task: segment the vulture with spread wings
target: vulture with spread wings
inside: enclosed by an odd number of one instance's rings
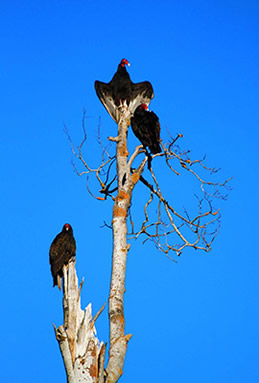
[[[98,97],[103,104],[106,109],[117,124],[120,118],[120,106],[127,105],[132,115],[133,115],[137,107],[142,103],[149,104],[154,95],[152,86],[150,82],[146,81],[138,83],[133,83],[130,78],[125,66],[126,65],[130,66],[129,62],[125,59],[122,59],[118,67],[117,71],[114,75],[112,79],[109,83],[99,82],[101,81],[95,81],[95,89]]]

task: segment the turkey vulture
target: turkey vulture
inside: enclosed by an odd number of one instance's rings
[[[148,110],[148,106],[145,104],[140,104],[135,111],[134,115],[131,119],[131,124],[133,132],[140,141],[145,148],[148,147],[152,154],[161,153],[160,140],[160,125],[159,120],[157,116],[154,112]]]
[[[71,226],[67,222],[63,227],[62,231],[56,236],[52,243],[50,247],[49,254],[49,259],[51,267],[51,271],[53,278],[53,287],[57,285],[61,291],[61,279],[63,276],[63,266],[67,264],[75,256],[76,250],[76,243],[73,235],[73,231]]]
[[[117,71],[114,75],[112,79],[109,83],[104,83],[99,81],[95,81],[95,89],[98,97],[108,112],[117,124],[119,121],[120,116],[119,107],[126,102],[126,104],[133,116],[133,114],[138,105],[144,103],[148,105],[153,97],[154,95],[152,86],[150,82],[146,81],[138,83],[133,83],[130,78],[125,66],[126,65],[130,66],[129,62],[125,59],[122,59],[118,67]]]

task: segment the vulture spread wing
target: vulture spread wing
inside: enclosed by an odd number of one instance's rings
[[[76,243],[73,234],[72,228],[69,224],[65,224],[62,230],[55,238],[52,243],[50,247],[49,255],[49,259],[51,267],[51,271],[53,279],[53,286],[58,285],[58,288],[61,289],[61,279],[63,276],[63,266],[68,264],[71,258],[75,257],[76,249]]]
[[[99,81],[95,81],[95,89],[98,97],[105,107],[108,112],[117,124],[119,122],[120,116],[120,106],[126,103],[132,115],[133,115],[136,108],[142,103],[149,104],[154,95],[152,85],[147,81],[139,83],[134,84],[131,80],[129,75],[126,69],[125,65],[129,65],[128,61],[124,58],[119,65],[117,71],[109,83],[104,83]]]
[[[161,153],[160,140],[160,125],[159,120],[157,116],[154,112],[148,111],[148,108],[146,104],[140,104],[135,111],[134,115],[131,119],[131,124],[133,132],[140,141],[145,148],[148,147],[152,154]]]
[[[136,109],[139,105],[144,104],[149,105],[150,101],[154,97],[153,88],[150,82],[146,81],[138,83],[132,83],[132,95],[130,105],[130,110],[132,114],[133,115]]]
[[[95,81],[95,87],[96,93],[98,97],[110,115],[115,121],[116,122],[118,122],[119,118],[119,111],[115,104],[114,97],[113,99],[112,93],[112,89],[109,83],[104,83],[99,81]]]

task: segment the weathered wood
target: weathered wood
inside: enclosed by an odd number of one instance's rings
[[[114,202],[112,223],[113,235],[112,269],[109,299],[109,314],[110,336],[109,361],[105,370],[105,355],[106,345],[100,344],[95,335],[95,321],[104,308],[102,307],[93,319],[91,313],[91,304],[89,304],[83,312],[80,305],[80,295],[82,283],[78,289],[78,281],[75,269],[75,263],[71,262],[63,269],[64,275],[63,281],[64,293],[63,303],[64,315],[64,324],[55,330],[66,369],[68,383],[116,383],[122,375],[127,346],[131,334],[125,335],[124,302],[126,263],[129,246],[127,242],[127,217],[134,187],[143,171],[147,159],[145,158],[132,175],[131,172],[131,164],[138,152],[134,153],[130,161],[128,163],[127,132],[130,121],[131,114],[127,106],[123,104],[120,108],[120,118],[117,137],[108,139],[117,142],[117,150],[116,154],[117,164],[118,193]]]
[[[57,330],[54,325],[57,340],[58,340],[66,371],[68,383],[77,383],[81,382],[90,383],[98,383],[98,375],[102,376],[98,369],[100,354],[104,360],[103,343],[99,344],[99,341],[96,336],[96,331],[91,311],[91,304],[88,305],[85,310],[81,310],[81,302],[80,295],[82,284],[78,287],[78,280],[75,267],[75,262],[70,262],[68,266],[64,266],[63,271],[64,276],[63,281],[63,287],[64,295],[63,300],[64,322]]]
[[[123,106],[120,111],[120,120],[118,125],[117,148],[116,156],[117,160],[118,192],[113,209],[113,218],[112,222],[113,234],[112,274],[111,279],[109,299],[109,313],[110,335],[110,344],[108,365],[106,369],[107,375],[106,383],[113,383],[117,382],[123,372],[123,368],[128,341],[132,335],[125,335],[124,303],[123,299],[125,290],[125,280],[127,253],[129,247],[127,243],[127,217],[132,195],[132,185],[130,173],[127,163],[128,156],[127,143],[127,132],[130,121],[130,113],[127,107]]]

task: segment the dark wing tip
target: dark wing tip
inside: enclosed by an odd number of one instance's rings
[[[98,96],[99,93],[100,95],[101,86],[101,82],[97,80],[96,80],[94,84],[95,90]]]
[[[96,80],[95,80],[94,84],[95,88],[100,84],[100,81]]]

